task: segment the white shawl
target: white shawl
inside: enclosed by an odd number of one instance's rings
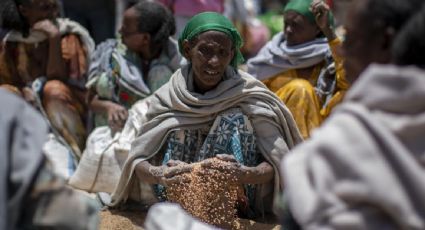
[[[88,53],[88,57],[94,50],[95,48],[95,44],[90,36],[88,31],[78,23],[71,20],[67,18],[58,18],[56,20],[58,24],[60,33],[61,35],[70,34],[77,34],[86,48]],[[13,30],[8,33],[4,36],[3,43],[8,41],[13,42],[20,42],[32,44],[33,43],[38,43],[43,41],[47,39],[47,37],[44,33],[37,31],[30,31],[30,35],[27,37],[23,37],[22,33],[18,31]]]
[[[326,56],[330,56],[331,52],[326,38],[316,38],[315,40],[294,46],[288,46],[283,32],[280,32],[273,37],[259,52],[256,56],[248,60],[247,64],[249,73],[256,78],[262,81],[281,73],[291,69],[297,69],[310,67],[320,63],[320,62],[324,61]]]

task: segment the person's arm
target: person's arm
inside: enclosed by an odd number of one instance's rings
[[[328,116],[334,107],[342,101],[346,92],[349,88],[350,85],[346,78],[346,74],[343,65],[343,57],[339,54],[339,50],[342,44],[342,41],[338,37],[328,43],[330,47],[335,64],[336,86],[332,97],[327,103],[326,107],[322,108],[321,113],[324,117]]]
[[[94,92],[90,90],[88,100],[90,109],[94,112],[97,113],[102,113],[107,114],[108,122],[109,127],[114,131],[118,131],[122,129],[123,128],[128,117],[128,113],[127,109],[123,106],[111,101],[99,99],[98,95]]]
[[[257,166],[255,167],[245,167],[246,172],[245,175],[242,180],[241,180],[243,184],[264,184],[269,182],[273,179],[274,175],[274,170],[273,168],[268,162],[264,161]]]
[[[46,19],[38,22],[34,24],[33,29],[45,33],[48,37],[49,46],[48,57],[47,67],[46,74],[48,79],[64,79],[66,76],[66,68],[65,63],[62,57],[61,44],[61,35],[59,30],[56,25],[54,25],[52,21]]]
[[[143,161],[137,164],[135,171],[136,175],[139,180],[149,184],[160,184],[166,187],[170,186],[170,185],[184,182],[188,182],[186,177],[182,176],[184,174],[189,172],[193,169],[193,165],[178,161],[171,160],[165,165],[159,166],[155,166],[151,165],[148,161]]]
[[[339,50],[342,44],[341,40],[337,37],[330,23],[329,19],[330,7],[326,3],[321,0],[314,0],[311,5],[311,10],[315,16],[316,23],[328,40],[332,55],[335,62],[336,78],[336,86],[335,91],[327,106],[322,109],[321,114],[325,117],[327,117],[335,105],[337,105],[342,99],[349,87],[349,84],[345,76],[345,71],[343,67],[343,59],[341,55],[339,55]]]

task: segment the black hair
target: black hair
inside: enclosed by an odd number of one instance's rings
[[[394,62],[400,65],[415,65],[420,67],[425,68],[425,41],[424,43],[425,35],[425,5],[424,3],[420,11],[410,17],[410,18],[407,22],[403,27],[394,40],[392,49]]]
[[[392,52],[392,57],[396,64],[418,64],[425,61],[419,56],[425,52],[423,48],[424,45],[422,41],[425,36],[424,29],[423,27],[425,26],[423,9],[424,1],[422,0],[368,0],[364,7],[364,10],[361,12],[360,21],[365,27],[365,31],[369,31],[368,36],[372,39],[378,33],[385,33],[387,29],[391,29],[394,33],[393,41],[388,45]]]
[[[170,10],[169,10],[160,3],[147,1],[141,1],[134,5],[135,10],[136,10],[139,16],[139,24],[138,26],[139,32],[146,32],[150,34],[152,39],[152,44],[157,45],[162,45],[168,41],[169,36],[173,35],[176,31],[175,20],[173,15]]]
[[[0,5],[0,23],[1,21],[0,27],[1,27],[7,30],[13,30],[20,31],[23,35],[24,37],[28,36],[30,28],[30,27],[27,21],[21,14],[19,10],[19,6],[25,4],[29,3],[32,1],[30,0],[3,0],[1,4]]]

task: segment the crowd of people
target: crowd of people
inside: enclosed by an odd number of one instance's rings
[[[346,10],[342,35],[337,33],[332,1],[314,0],[289,0],[278,3],[283,23],[282,30],[266,40],[253,40],[251,26],[258,26],[255,15],[265,10],[258,7],[268,1],[175,1],[157,0],[123,1],[123,12],[116,9],[117,2],[37,0],[6,0],[0,8],[0,107],[0,151],[1,156],[0,229],[44,228],[75,229],[97,229],[100,207],[127,209],[134,204],[152,209],[144,226],[148,229],[169,229],[179,216],[181,229],[191,225],[201,229],[215,229],[185,214],[183,210],[165,203],[176,187],[190,184],[196,170],[198,177],[219,177],[223,186],[233,186],[237,192],[234,208],[238,217],[264,222],[279,223],[286,229],[425,229],[425,169],[425,102],[425,3],[421,0],[354,0]],[[77,171],[69,178],[59,178],[46,154],[47,136],[54,135],[58,144],[71,153]],[[94,200],[79,190],[99,194]],[[212,194],[211,200],[221,199],[223,194]],[[49,148],[49,155],[55,155],[55,149]],[[81,178],[91,181],[82,186]]]

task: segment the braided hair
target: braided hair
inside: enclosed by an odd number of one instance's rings
[[[150,34],[152,39],[151,42],[153,46],[161,46],[167,42],[169,37],[175,33],[176,29],[174,17],[172,13],[160,3],[148,1],[141,1],[133,6],[138,14],[138,18],[139,24],[138,26],[139,32],[145,32]]]

